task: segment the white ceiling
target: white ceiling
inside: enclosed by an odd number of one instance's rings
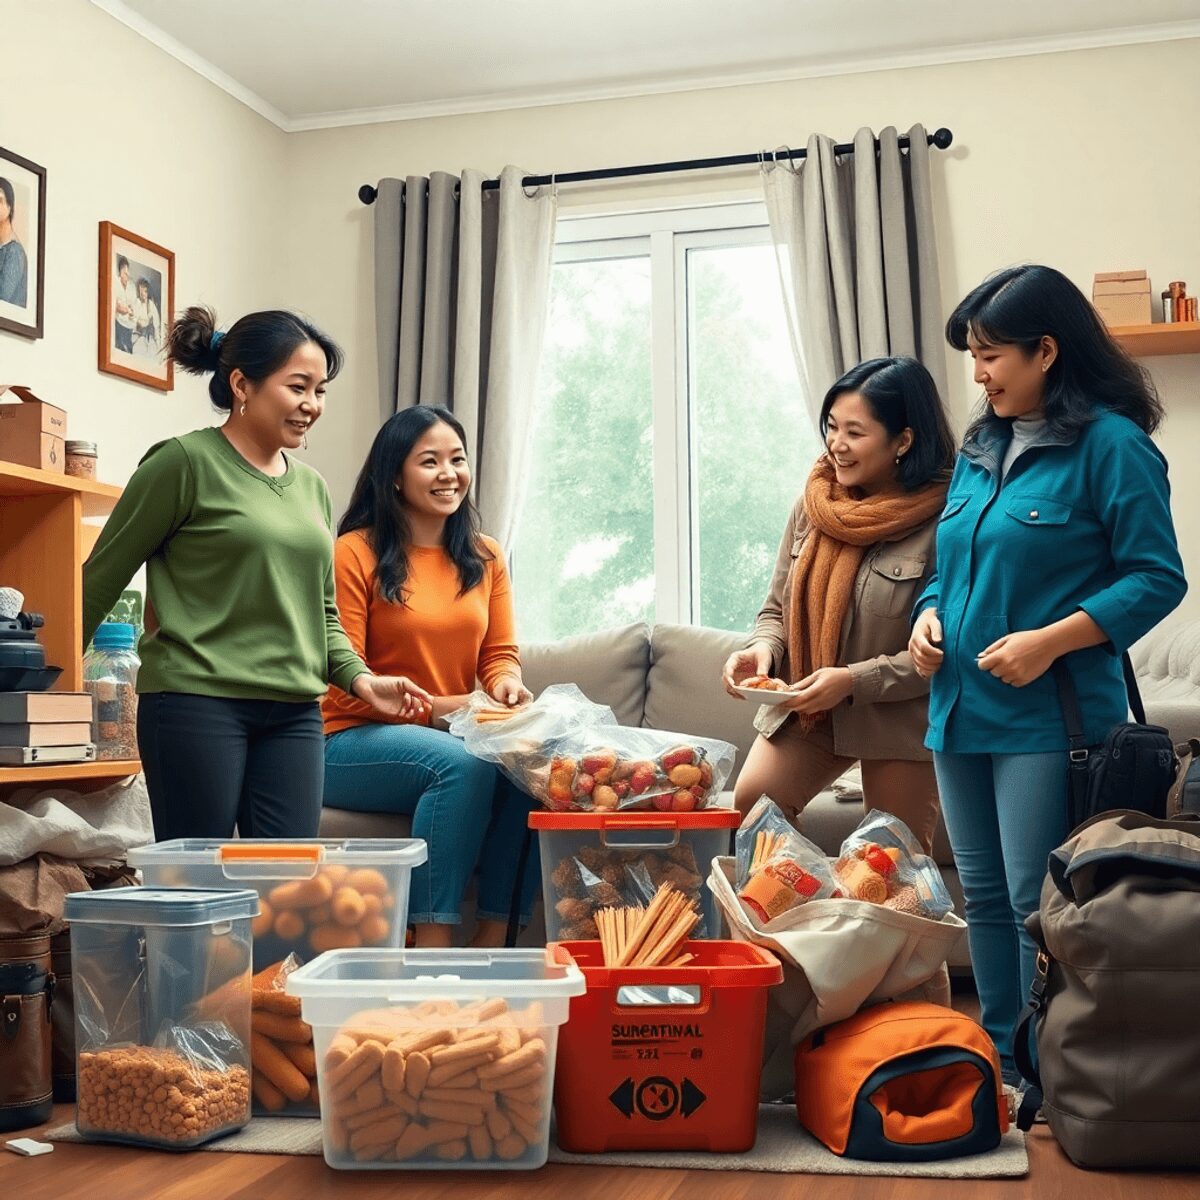
[[[288,131],[817,75],[1200,36],[1200,0],[91,0]]]

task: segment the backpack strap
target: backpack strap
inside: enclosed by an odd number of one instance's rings
[[[1052,961],[1048,953],[1039,947],[1035,963],[1035,976],[1031,987],[1029,1000],[1018,1019],[1014,1035],[1014,1061],[1022,1076],[1031,1085],[1024,1091],[1017,1115],[1017,1127],[1027,1132],[1033,1126],[1035,1117],[1043,1102],[1042,1081],[1034,1056],[1034,1047],[1036,1039],[1036,1026],[1042,1016],[1050,966]]]

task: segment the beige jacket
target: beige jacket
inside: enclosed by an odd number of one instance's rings
[[[911,609],[934,560],[936,517],[900,541],[878,544],[867,549],[857,576],[854,594],[846,615],[839,644],[838,664],[850,667],[854,692],[816,728],[832,734],[833,752],[850,758],[928,760],[932,757],[923,745],[927,727],[928,682],[918,675],[907,650]],[[786,622],[789,611],[795,562],[810,528],[801,496],[792,510],[781,543],[768,597],[756,620],[751,641],[766,643],[772,650],[775,675],[790,680]],[[771,706],[761,706],[754,728],[769,738],[793,715]]]

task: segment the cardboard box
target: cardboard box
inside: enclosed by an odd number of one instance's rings
[[[0,460],[49,471],[60,472],[65,471],[65,441],[67,429],[67,415],[65,411],[41,400],[28,387],[17,385],[0,385],[0,396],[8,394],[17,399],[18,403],[0,402]]]
[[[1152,319],[1150,284],[1146,271],[1096,273],[1093,288],[1093,304],[1102,319],[1110,326],[1120,326],[1150,324]]]

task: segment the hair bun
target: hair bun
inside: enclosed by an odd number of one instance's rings
[[[223,336],[217,336],[217,316],[214,310],[206,306],[197,305],[188,307],[172,324],[167,338],[168,354],[183,371],[193,374],[203,374],[215,372],[219,365],[219,348]]]

